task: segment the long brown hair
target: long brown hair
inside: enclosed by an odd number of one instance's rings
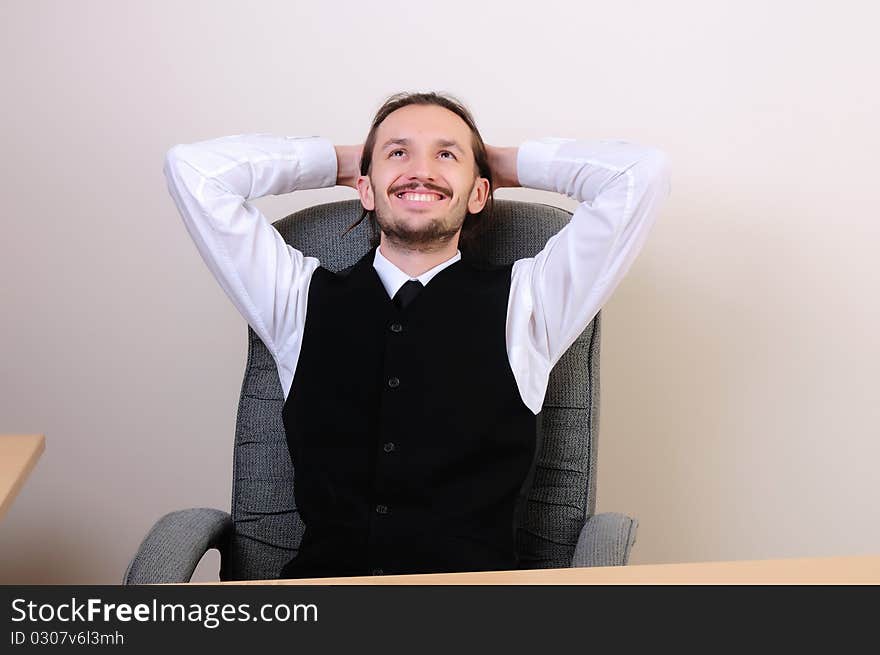
[[[372,155],[378,129],[387,116],[398,109],[410,105],[435,105],[445,108],[459,116],[470,128],[472,136],[472,146],[479,175],[489,180],[490,186],[487,201],[482,211],[476,214],[467,213],[460,233],[460,243],[464,244],[471,243],[488,225],[492,218],[493,210],[493,194],[494,186],[485,145],[470,112],[461,101],[448,94],[434,92],[418,93],[402,92],[393,95],[386,99],[373,118],[370,130],[364,143],[360,165],[360,175],[368,176],[371,169]],[[377,247],[380,241],[380,232],[374,211],[364,209],[360,218],[346,229],[342,237],[362,222],[368,216],[371,228],[371,247]]]

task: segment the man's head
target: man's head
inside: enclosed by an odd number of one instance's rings
[[[377,112],[364,144],[357,187],[364,210],[360,220],[369,216],[375,247],[380,241],[379,230],[385,239],[404,247],[423,250],[436,248],[452,241],[469,242],[481,231],[490,218],[492,202],[492,180],[485,146],[469,111],[458,101],[450,96],[433,93],[401,93],[390,97]]]

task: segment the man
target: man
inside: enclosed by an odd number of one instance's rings
[[[468,110],[452,97],[430,93],[393,95],[378,111],[363,146],[335,146],[324,137],[288,137],[265,134],[237,135],[171,148],[164,169],[171,194],[200,253],[222,287],[274,357],[285,399],[282,415],[295,474],[295,498],[306,528],[297,556],[280,571],[281,578],[516,569],[516,521],[533,476],[538,448],[538,422],[550,370],[605,303],[636,257],[670,187],[667,158],[661,151],[624,142],[546,138],[504,148],[485,145]],[[288,245],[248,199],[334,185],[355,187],[374,230],[373,248],[349,269],[336,274]],[[459,239],[475,239],[492,214],[486,210],[495,188],[519,186],[554,191],[575,197],[580,203],[569,224],[552,237],[537,256],[492,269],[480,268],[461,258]]]

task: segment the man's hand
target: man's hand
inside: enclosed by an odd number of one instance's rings
[[[337,177],[336,184],[342,186],[347,186],[357,189],[356,184],[357,180],[360,175],[360,162],[363,148],[363,144],[357,145],[341,146],[334,146],[336,152],[337,164]]]
[[[496,147],[486,144],[486,149],[493,180],[493,186],[495,189],[503,187],[517,187],[521,186],[518,178],[517,167],[517,163],[518,147]]]

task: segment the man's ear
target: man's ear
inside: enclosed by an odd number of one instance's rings
[[[476,177],[473,188],[468,200],[468,212],[471,214],[478,214],[484,207],[488,198],[490,187],[490,183],[488,179],[483,177]]]
[[[356,184],[363,208],[372,212],[375,208],[375,202],[373,188],[369,177],[362,175],[358,177]]]

